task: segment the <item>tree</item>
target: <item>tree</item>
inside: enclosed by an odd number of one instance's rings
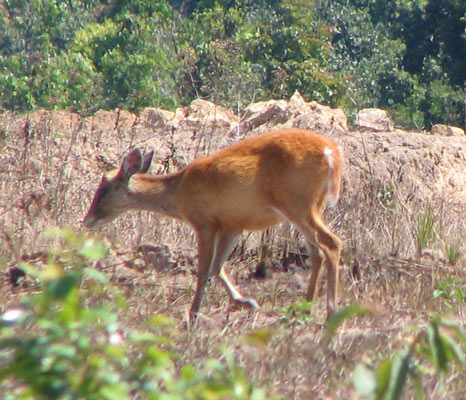
[[[418,129],[429,128],[433,123],[442,122],[462,126],[465,120],[464,101],[465,95],[466,53],[465,18],[466,6],[464,2],[453,0],[442,2],[422,0],[406,0],[402,2],[384,2],[376,0],[341,0],[337,1],[321,1],[318,8],[319,16],[333,27],[333,42],[332,65],[348,77],[349,95],[353,103],[347,103],[349,107],[361,108],[369,105],[393,110],[396,122],[405,127]]]
[[[307,1],[244,1],[205,1],[197,2],[189,19],[193,22],[185,32],[185,42],[193,51],[192,67],[187,69],[191,71],[190,88],[192,92],[229,106],[244,105],[251,101],[273,97],[288,98],[298,89],[305,97],[324,102],[338,104],[344,95],[345,90],[338,80],[338,76],[327,69],[327,54],[331,51],[330,42],[331,34],[315,20],[312,5]]]
[[[60,58],[66,54],[66,49],[73,37],[74,32],[94,17],[94,13],[101,1],[96,0],[87,1],[81,0],[62,2],[50,0],[33,0],[26,2],[19,0],[2,1],[0,32],[0,94],[0,104],[6,108],[23,111],[30,110],[36,107],[52,108],[69,104],[64,86],[68,78],[68,71],[63,69],[63,63]]]

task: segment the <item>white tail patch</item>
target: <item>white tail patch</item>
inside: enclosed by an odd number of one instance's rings
[[[334,172],[335,167],[334,156],[334,150],[330,148],[325,148],[323,154],[326,160],[328,165],[327,182],[327,199],[329,207],[334,207],[338,201],[339,195],[339,185],[335,184],[333,176],[335,171]]]

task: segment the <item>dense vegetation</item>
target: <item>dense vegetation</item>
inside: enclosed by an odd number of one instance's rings
[[[176,107],[200,96],[239,110],[252,101],[271,98],[288,98],[297,89],[307,98],[351,110],[374,106],[392,110],[398,124],[407,128],[428,128],[437,121],[464,127],[466,103],[466,3],[462,0],[400,0],[394,1],[372,0],[67,0],[0,0],[0,108],[24,112],[39,108],[67,108],[87,115],[100,108],[109,109],[121,107],[136,111],[146,106]]]

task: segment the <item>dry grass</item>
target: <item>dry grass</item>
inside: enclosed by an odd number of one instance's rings
[[[325,302],[320,298],[313,307],[311,316],[303,325],[284,310],[306,293],[309,270],[303,260],[303,242],[289,226],[277,227],[264,239],[271,252],[267,277],[262,280],[252,278],[251,274],[261,258],[261,233],[245,234],[229,261],[232,276],[244,292],[256,297],[262,307],[257,313],[232,307],[221,285],[212,282],[203,305],[197,329],[186,329],[187,315],[195,287],[196,247],[195,239],[188,228],[174,221],[145,213],[133,213],[104,228],[100,233],[111,250],[109,258],[95,267],[106,272],[127,299],[129,308],[121,311],[120,320],[126,331],[139,327],[154,314],[161,313],[172,317],[176,334],[174,349],[179,356],[179,362],[198,364],[207,357],[220,357],[220,346],[227,347],[253,380],[287,399],[336,399],[353,398],[352,375],[357,364],[365,360],[376,362],[409,345],[414,334],[428,323],[431,313],[437,313],[466,326],[466,308],[464,302],[432,295],[440,283],[449,279],[466,293],[465,272],[466,262],[464,241],[457,246],[462,257],[453,264],[447,263],[445,249],[457,239],[466,237],[463,202],[447,195],[438,200],[434,191],[421,193],[414,185],[418,178],[415,171],[402,179],[393,173],[398,164],[386,172],[391,178],[378,173],[374,165],[364,174],[361,159],[355,160],[351,141],[344,145],[349,161],[340,205],[327,214],[332,226],[347,242],[342,260],[340,292],[343,304],[360,304],[374,310],[374,315],[354,318],[348,321],[330,341],[325,334]],[[156,157],[166,162],[152,168],[156,170],[171,170],[231,139],[226,133],[215,135],[211,132],[181,134],[175,138],[168,131],[164,135],[134,124],[121,124],[109,129],[99,128],[93,119],[77,120],[64,116],[58,126],[47,112],[31,116],[4,116],[2,128],[0,166],[0,260],[3,270],[0,285],[0,301],[4,310],[30,292],[33,286],[13,287],[9,272],[21,259],[41,264],[41,253],[53,243],[42,234],[48,227],[70,225],[78,229],[102,171],[108,163],[118,164],[116,156],[124,153],[130,145],[155,146],[159,153]],[[445,392],[440,392],[435,377],[427,373],[424,380],[425,392],[439,399],[463,398],[466,390],[466,371],[450,375]],[[429,204],[436,219],[430,250],[420,254],[417,250],[418,221]],[[264,345],[253,345],[245,339],[246,333],[263,328],[272,334]],[[337,140],[347,139],[344,133],[334,133]]]

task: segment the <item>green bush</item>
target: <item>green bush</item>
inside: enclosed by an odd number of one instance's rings
[[[0,319],[0,394],[3,399],[97,399],[120,400],[136,398],[161,399],[268,399],[266,391],[251,384],[243,370],[237,366],[229,352],[225,351],[220,360],[207,360],[198,368],[191,365],[175,366],[177,356],[170,349],[172,331],[169,318],[157,315],[150,319],[143,329],[124,331],[119,320],[120,311],[126,306],[122,296],[109,282],[105,275],[89,266],[92,262],[103,258],[107,251],[101,241],[74,234],[68,230],[54,231],[62,241],[62,246],[50,250],[47,265],[40,270],[23,263],[21,267],[35,279],[38,286],[34,293],[24,298],[19,306],[5,312]]]
[[[398,400],[410,390],[413,394],[410,398],[423,399],[439,396],[444,392],[447,374],[455,367],[462,370],[465,366],[466,331],[458,324],[433,315],[426,327],[417,330],[418,334],[406,333],[406,347],[391,351],[390,355],[376,362],[367,357],[355,367],[353,378],[353,386],[360,399],[372,400]],[[338,328],[348,319],[353,317],[373,314],[371,310],[357,306],[351,305],[338,310],[330,319],[327,328],[329,340],[336,335]],[[423,387],[423,379],[433,375],[437,376],[437,383],[433,393],[429,393],[430,397],[426,397],[427,390]],[[443,286],[434,296],[443,296],[445,291]],[[392,348],[393,344],[387,343],[388,349]],[[458,375],[453,374],[453,378]]]
[[[392,356],[382,360],[378,363],[374,363],[369,360],[361,363],[356,367],[353,378],[353,383],[357,393],[364,399],[385,400],[391,400],[400,399],[409,389],[415,394],[410,398],[422,399],[434,397],[441,394],[445,390],[446,376],[455,364],[460,368],[464,368],[464,347],[466,343],[466,333],[456,324],[436,318],[432,318],[428,326],[420,331],[412,340],[408,348],[394,352]],[[433,392],[426,398],[426,391],[423,387],[423,376],[434,374],[438,377],[438,383]]]

